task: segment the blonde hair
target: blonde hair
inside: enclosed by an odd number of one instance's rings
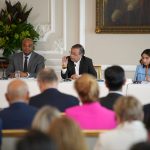
[[[94,76],[88,74],[84,74],[76,80],[74,86],[80,98],[83,103],[88,102],[92,102],[97,100],[99,96],[99,87],[97,82]]]
[[[119,118],[120,123],[127,121],[129,121],[129,122],[134,120],[138,120],[142,121],[143,119],[143,111],[141,103],[134,97],[130,96],[121,96],[123,97],[119,98],[114,106],[114,110],[116,113],[118,120]]]
[[[53,121],[50,126],[49,130],[49,134],[52,139],[53,137],[54,143],[55,141],[58,146],[58,149],[61,150],[86,150],[86,146],[85,144],[84,137],[79,127],[75,122],[68,118],[64,116],[61,117],[54,120]]]
[[[37,129],[43,131],[43,132],[47,132],[50,124],[52,120],[56,118],[57,117],[61,116],[61,114],[56,108],[49,106],[45,106],[43,107],[39,110],[34,118],[32,123],[32,127],[33,129]]]

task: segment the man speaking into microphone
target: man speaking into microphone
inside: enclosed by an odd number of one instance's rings
[[[97,74],[94,68],[92,61],[93,60],[89,58],[84,56],[85,52],[85,51],[82,45],[78,44],[74,45],[73,45],[71,49],[70,56],[64,56],[62,59],[62,65],[61,76],[63,79],[70,78],[74,80],[78,78],[81,74],[86,73],[88,73],[96,77],[97,77]]]

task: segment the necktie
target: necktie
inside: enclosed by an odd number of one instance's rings
[[[24,72],[28,72],[27,65],[27,61],[28,57],[26,56],[25,55],[24,67]]]

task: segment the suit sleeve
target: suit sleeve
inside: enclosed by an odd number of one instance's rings
[[[96,77],[97,79],[97,74],[93,65],[92,59],[89,59],[89,64],[88,73]]]
[[[11,74],[9,73],[14,73],[15,71],[14,60],[14,56],[12,54],[9,59],[9,64],[6,70],[6,75],[7,77]]]
[[[62,72],[62,69],[61,71],[61,77],[64,79],[69,78],[67,77],[68,75],[68,71],[67,69],[65,73]]]
[[[45,67],[45,61],[44,57],[40,56],[42,57],[39,57],[39,61],[38,59],[37,64],[36,71],[34,73],[30,72],[29,73],[29,77],[36,77],[38,72]]]

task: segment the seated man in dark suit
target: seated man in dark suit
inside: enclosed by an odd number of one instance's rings
[[[150,133],[150,103],[146,104],[143,106],[144,116],[144,123],[149,133]]]
[[[22,52],[13,54],[14,55],[10,56],[9,64],[7,69],[6,72],[7,77],[14,78],[15,76],[15,71],[20,71],[20,77],[36,77],[37,73],[45,66],[44,61],[44,57],[40,55],[33,51],[34,47],[32,39],[28,38],[27,38],[22,41]]]
[[[27,85],[24,81],[20,80],[14,80],[10,82],[7,89],[6,98],[8,102],[10,105],[9,107],[4,109],[1,111],[0,112],[0,117],[2,120],[3,125],[3,129],[29,129],[31,126],[32,121],[37,111],[37,109],[27,104],[29,99],[29,93]]]
[[[41,91],[41,94],[37,95],[33,97],[31,97],[30,101],[30,105],[34,106],[38,108],[40,108],[45,105],[49,105],[57,108],[62,112],[64,112],[66,108],[67,108],[71,107],[75,105],[79,105],[79,101],[76,97],[62,93],[57,90],[58,82],[58,78],[56,74],[53,69],[50,69],[46,68],[42,70],[41,70],[38,75],[37,78],[38,84]]]
[[[109,90],[109,94],[105,97],[100,98],[100,101],[101,105],[109,109],[113,110],[113,106],[116,101],[119,97],[123,95],[121,91],[122,91],[122,88],[126,81],[125,77],[125,73],[122,67],[118,66],[111,66],[106,69],[104,74],[105,78],[105,82],[106,86]]]
[[[1,150],[2,140],[2,120],[0,118],[0,150]]]
[[[71,52],[70,56],[64,56],[62,59],[62,64],[61,77],[64,79],[69,78],[73,79],[77,79],[78,78],[80,74],[87,73],[88,73],[96,77],[97,77],[97,74],[94,68],[92,61],[93,60],[89,58],[84,56],[85,52],[85,51],[82,45],[78,44],[77,44],[73,46],[72,45]]]

